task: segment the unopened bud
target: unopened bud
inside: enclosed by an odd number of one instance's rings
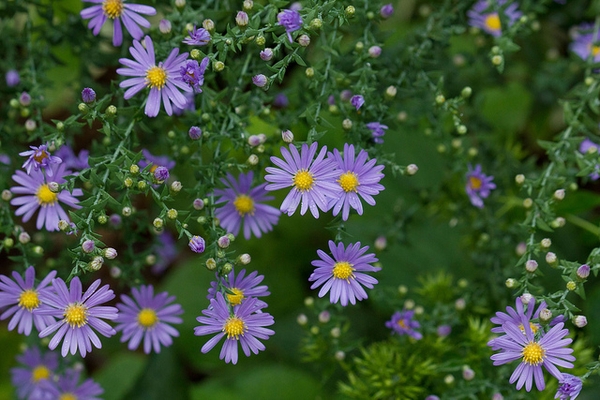
[[[586,264],[583,264],[578,268],[576,273],[577,277],[583,280],[588,278],[590,273],[590,266]]]
[[[245,253],[239,256],[239,262],[243,265],[248,265],[251,261],[251,256],[247,253]]]
[[[250,165],[257,165],[259,161],[258,155],[252,154],[248,157],[247,162]]]
[[[563,200],[565,196],[565,190],[563,189],[558,189],[560,190],[556,190],[553,195],[554,199],[558,200],[559,201]]]
[[[117,114],[117,107],[116,107],[113,105],[109,105],[106,110],[106,114],[109,116],[113,116]]]
[[[84,253],[92,253],[95,248],[95,243],[93,240],[89,239],[87,240],[85,240],[82,245],[82,249]]]
[[[386,89],[385,94],[388,98],[393,98],[396,96],[397,92],[397,88],[394,86],[390,86]]]
[[[116,249],[109,247],[105,249],[103,253],[105,258],[109,259],[113,259],[117,257],[118,253],[117,253]]]
[[[210,258],[206,260],[205,264],[207,269],[211,271],[215,270],[217,266],[217,264],[214,258]]]
[[[225,64],[221,61],[217,61],[213,63],[213,67],[214,71],[219,72],[223,71]]]
[[[552,313],[549,309],[545,308],[541,310],[539,316],[540,320],[542,323],[546,323],[550,321],[552,318]]]
[[[551,239],[547,238],[545,238],[541,240],[540,244],[543,249],[548,249],[551,245],[552,244]]]
[[[529,260],[525,263],[525,267],[528,272],[532,273],[536,271],[538,267],[538,263],[534,260]]]
[[[461,96],[464,98],[469,98],[471,96],[472,92],[472,91],[471,87],[466,86],[468,87],[464,87],[461,92]]]
[[[329,312],[327,311],[321,311],[323,312],[319,313],[318,318],[319,322],[324,323],[325,323],[329,322],[330,318],[331,317]]]
[[[302,326],[304,326],[308,323],[308,319],[306,315],[304,314],[299,314],[297,317],[297,323]]]
[[[25,244],[29,243],[31,239],[29,234],[26,232],[21,232],[18,237],[18,239],[21,244]]]
[[[355,7],[351,5],[348,5],[345,10],[345,14],[348,18],[352,18],[354,16],[355,12]]]
[[[202,23],[203,28],[210,32],[214,31],[215,27],[214,21],[210,19],[204,19]]]
[[[7,201],[9,201],[12,197],[12,192],[9,191],[11,190],[5,189],[4,189],[1,194],[1,196],[2,200]]]
[[[577,284],[573,281],[569,281],[568,283],[567,281],[566,287],[569,291],[573,291],[576,290],[577,286]]]
[[[305,47],[309,46],[311,41],[309,36],[305,34],[303,34],[299,36],[297,40],[300,45],[300,46]]]
[[[98,271],[102,266],[104,261],[103,257],[99,256],[97,256],[90,262],[89,267],[89,269],[92,271]]]
[[[173,181],[171,185],[171,190],[176,193],[180,192],[182,188],[182,185],[180,181]]]
[[[506,287],[509,288],[514,288],[516,287],[518,283],[515,279],[511,278],[508,278],[505,282]]]
[[[463,369],[462,374],[464,379],[468,381],[472,380],[475,376],[475,373],[471,368],[467,367],[463,367]]]
[[[127,206],[122,208],[122,215],[125,216],[130,216],[132,212],[132,211],[131,207],[127,207]]]
[[[169,209],[167,212],[167,217],[172,220],[175,220],[178,216],[178,211],[175,209]]]
[[[387,246],[387,240],[385,236],[380,236],[378,237],[377,237],[374,244],[374,248],[378,251],[383,251]]]
[[[153,226],[157,229],[159,230],[163,228],[164,224],[164,220],[161,218],[155,218],[153,222]]]
[[[416,174],[417,173],[419,169],[417,165],[415,164],[409,164],[406,168],[406,173],[411,176]]]
[[[523,200],[523,207],[527,209],[531,208],[533,204],[533,200],[531,198],[527,198]]]
[[[578,328],[582,328],[586,326],[587,324],[587,319],[586,317],[582,315],[579,315],[575,317],[573,321],[574,325],[578,327]]]
[[[556,254],[552,252],[548,252],[545,257],[546,262],[551,265],[557,262],[557,258]]]
[[[343,129],[348,130],[350,130],[352,128],[353,124],[352,120],[348,119],[344,119],[342,122],[342,125]]]
[[[220,248],[228,248],[231,242],[230,238],[227,236],[222,236],[218,238],[217,243]]]
[[[284,130],[286,131],[282,131],[282,140],[286,143],[292,143],[294,139],[294,137],[293,133],[289,130]]]

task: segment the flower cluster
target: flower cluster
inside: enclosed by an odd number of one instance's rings
[[[497,37],[502,35],[502,23],[504,20],[508,27],[512,26],[522,15],[518,8],[518,3],[514,2],[505,7],[507,0],[478,0],[467,13],[469,20],[469,24],[474,27],[480,28],[493,36]]]

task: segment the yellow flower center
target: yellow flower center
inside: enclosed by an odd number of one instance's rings
[[[544,360],[545,352],[541,345],[536,342],[529,342],[523,349],[522,354],[524,363],[535,366],[540,364]]]
[[[236,288],[231,288],[230,291],[234,293],[230,294],[227,294],[227,297],[231,305],[231,306],[235,306],[241,304],[241,303],[245,297],[244,294],[243,290]]]
[[[255,209],[254,208],[254,203],[253,199],[249,196],[244,194],[239,194],[235,199],[233,203],[235,208],[241,216],[245,216],[247,214],[253,214]]]
[[[87,308],[85,305],[78,303],[73,303],[66,307],[63,315],[66,323],[67,323],[73,328],[79,328],[87,323]]]
[[[147,85],[151,88],[156,88],[160,90],[164,87],[167,81],[167,73],[165,69],[161,67],[157,66],[153,66],[146,71],[146,75]]]
[[[535,324],[531,322],[529,322],[529,325],[532,332],[534,334],[538,331],[539,327]],[[519,324],[519,328],[524,335],[525,333],[525,329],[523,325],[524,324]]]
[[[38,295],[36,291],[32,289],[28,289],[23,291],[20,295],[18,305],[21,307],[26,309],[31,312],[34,309],[39,307],[40,301]]]
[[[293,176],[293,182],[297,189],[301,191],[306,191],[311,189],[314,183],[314,179],[312,174],[306,170],[300,170]]]
[[[497,31],[501,29],[501,22],[499,17],[497,13],[493,13],[485,17],[485,19],[484,23],[487,28],[493,31]]]
[[[244,322],[236,316],[231,316],[226,322],[223,327],[223,331],[227,334],[228,339],[234,338],[235,340],[239,340],[239,336],[244,334],[246,327]]]
[[[332,272],[334,278],[339,279],[347,280],[352,277],[353,277],[353,273],[354,269],[353,269],[351,264],[346,261],[340,261],[342,262],[337,262],[334,266]]]
[[[138,314],[137,319],[138,323],[144,328],[149,329],[154,327],[159,320],[156,314],[155,310],[148,308],[142,308]]]
[[[50,376],[50,370],[46,367],[43,365],[37,365],[32,371],[32,376],[31,378],[32,382],[36,383],[41,380],[45,380],[49,378]]]
[[[400,319],[397,323],[401,328],[406,329],[407,327],[407,326],[404,320]]]
[[[478,190],[482,187],[482,183],[483,183],[481,179],[477,177],[473,176],[469,177],[469,184],[473,190]]]
[[[342,174],[337,181],[345,192],[351,192],[349,191],[357,192],[357,188],[360,184],[357,175],[353,172],[349,171]]]
[[[52,192],[47,184],[42,184],[36,192],[36,196],[38,200],[38,203],[42,206],[52,205],[56,203],[58,198],[57,193]]]
[[[76,395],[72,393],[64,393],[60,395],[59,400],[76,400],[78,399]]]
[[[44,150],[37,150],[34,154],[33,159],[38,163],[42,163],[43,160],[49,157],[49,153]]]
[[[119,17],[122,15],[124,7],[122,0],[105,0],[102,5],[103,10],[105,15],[109,18],[114,19]]]
[[[592,45],[590,50],[593,56],[596,57],[600,52],[600,46],[596,45]]]

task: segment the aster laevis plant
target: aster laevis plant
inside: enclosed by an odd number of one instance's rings
[[[595,25],[590,23],[584,23],[576,27],[576,34],[570,46],[570,50],[586,62],[589,58],[595,63],[600,62],[600,45],[597,44],[600,40],[600,32],[595,30]]]
[[[48,345],[51,350],[55,349],[62,340],[63,342],[61,354],[64,358],[68,353],[75,354],[78,350],[82,357],[92,350],[92,343],[97,349],[102,347],[101,341],[93,329],[97,330],[102,336],[109,337],[117,332],[103,319],[114,320],[117,316],[118,308],[100,305],[112,300],[115,296],[107,284],[99,288],[101,283],[99,279],[93,282],[84,293],[79,277],[75,277],[71,280],[69,289],[63,279],[57,278],[51,282],[55,292],[47,292],[42,298],[43,306],[38,313],[42,315],[49,315],[59,320],[40,332],[39,336],[42,338],[55,333]]]
[[[0,314],[0,321],[12,316],[7,328],[12,331],[16,326],[18,333],[28,336],[31,332],[33,324],[39,332],[56,321],[52,316],[39,315],[37,312],[42,303],[41,298],[44,292],[50,290],[48,286],[56,274],[56,271],[51,271],[42,281],[35,285],[35,270],[32,265],[25,270],[25,280],[16,271],[12,271],[13,281],[4,275],[0,275],[0,308],[9,307]]]
[[[216,334],[201,349],[202,353],[208,353],[221,339],[226,337],[220,353],[220,359],[224,359],[226,363],[236,364],[238,360],[238,341],[247,357],[252,353],[256,354],[266,348],[258,339],[267,340],[275,331],[264,327],[273,325],[275,319],[268,313],[263,311],[256,298],[250,298],[231,309],[221,292],[218,292],[215,298],[210,300],[210,307],[202,311],[204,315],[196,318],[202,325],[194,328],[194,334],[198,336]]]
[[[359,215],[363,215],[363,210],[361,198],[368,204],[372,206],[376,204],[373,196],[385,189],[379,182],[385,175],[380,172],[384,169],[384,165],[376,165],[376,159],[367,160],[368,156],[367,152],[361,149],[356,156],[354,146],[346,143],[344,147],[343,155],[336,149],[328,156],[335,161],[338,175],[336,181],[338,184],[338,195],[329,200],[329,206],[332,207],[334,216],[338,215],[341,211],[343,221],[347,220],[349,216],[350,208],[355,209]]]
[[[302,26],[303,22],[299,12],[297,10],[287,9],[282,11],[277,14],[278,25],[280,25],[284,27],[290,42],[294,42],[291,33],[299,30]]]
[[[38,147],[34,146],[30,146],[31,150],[19,153],[20,156],[28,157],[22,166],[27,172],[27,174],[30,174],[32,167],[36,172],[43,168],[49,178],[53,177],[53,169],[49,168],[50,164],[60,164],[63,160],[59,157],[51,155],[46,144],[43,144]]]
[[[326,146],[322,147],[316,158],[314,158],[319,144],[315,142],[310,145],[303,144],[299,153],[294,145],[290,144],[288,149],[282,146],[281,151],[284,161],[272,155],[271,160],[278,168],[272,167],[266,167],[267,174],[264,179],[270,183],[264,188],[269,191],[292,187],[280,207],[281,211],[291,216],[300,204],[300,214],[304,215],[308,209],[315,218],[319,218],[319,209],[325,212],[329,209],[327,197],[335,197],[338,189],[335,183],[336,172],[333,166],[333,161],[325,157],[327,150]]]
[[[138,4],[126,3],[126,0],[82,0],[85,2],[97,4],[80,11],[80,14],[83,19],[89,19],[88,27],[96,37],[99,34],[102,27],[109,19],[113,20],[113,45],[116,47],[121,45],[123,41],[123,36],[121,22],[133,38],[137,40],[142,39],[143,33],[140,27],[149,28],[151,23],[138,14],[149,15],[156,15],[156,9],[150,6]]]
[[[115,328],[117,332],[122,331],[121,343],[128,341],[128,348],[133,351],[143,342],[144,353],[149,354],[152,350],[159,354],[161,347],[169,347],[173,342],[172,337],[179,337],[179,332],[170,324],[179,324],[183,322],[179,316],[184,312],[179,304],[171,304],[176,299],[165,291],[154,296],[154,289],[152,285],[143,285],[138,288],[132,288],[132,298],[126,295],[121,295],[121,303],[116,304],[119,312],[115,320],[117,324]]]
[[[541,311],[547,308],[545,300],[541,302],[534,313],[536,298],[531,297],[528,303],[524,305],[521,297],[517,297],[516,302],[516,309],[509,306],[506,307],[506,313],[497,311],[495,316],[491,318],[491,322],[499,326],[497,326],[491,329],[491,332],[496,333],[505,333],[503,326],[506,323],[512,323],[517,325],[523,332],[525,328],[521,325],[522,320],[526,320],[530,328],[535,335],[540,328],[539,323],[530,322],[533,319],[538,319]],[[493,343],[495,339],[492,339],[488,344],[495,350],[496,348]]]
[[[149,117],[157,117],[162,103],[168,116],[173,114],[173,105],[182,109],[186,107],[188,101],[180,91],[191,92],[191,87],[181,77],[180,71],[188,57],[188,53],[179,54],[179,48],[174,48],[164,62],[156,63],[155,58],[154,45],[150,36],[145,36],[143,45],[135,39],[129,50],[135,60],[124,58],[118,60],[126,68],[117,68],[117,74],[126,77],[132,77],[121,82],[119,86],[127,89],[124,94],[125,100],[129,99],[142,90],[146,88],[150,89],[145,108],[145,114]]]
[[[506,0],[478,0],[467,13],[469,20],[469,25],[471,26],[480,28],[493,36],[497,37],[502,35],[502,20],[499,14],[501,11],[504,15],[504,19],[510,28],[523,14],[518,9],[518,2],[513,2],[506,7],[502,7],[506,4]]]
[[[198,28],[194,25],[193,29],[190,31],[188,31],[189,36],[184,39],[182,43],[195,46],[203,46],[208,44],[211,40],[211,36],[209,32],[204,28]]]
[[[416,330],[420,328],[420,323],[414,319],[414,310],[405,310],[401,312],[397,311],[392,315],[391,320],[386,322],[385,326],[392,330],[392,334],[407,335],[417,340],[423,339],[423,335]]]
[[[492,182],[495,177],[485,175],[482,171],[481,165],[477,164],[474,170],[470,164],[466,176],[467,183],[465,189],[470,201],[472,205],[479,208],[483,208],[483,200],[489,196],[492,190],[496,188],[496,184]]]
[[[183,81],[185,82],[193,89],[194,93],[202,93],[201,87],[204,83],[204,75],[207,67],[210,61],[208,57],[202,59],[200,64],[195,60],[190,60],[186,61],[185,65],[180,68],[180,75]]]
[[[212,281],[207,296],[208,299],[214,299],[220,288],[224,288],[226,298],[231,306],[236,306],[250,298],[256,298],[270,295],[267,285],[259,285],[264,279],[264,275],[258,275],[258,271],[254,271],[246,275],[246,269],[241,269],[238,274],[233,270],[225,276],[219,276],[217,273],[217,281]],[[258,299],[257,306],[266,307],[268,304]]]
[[[556,394],[554,398],[561,400],[575,400],[579,395],[582,389],[583,385],[581,378],[567,373],[563,373],[563,379],[559,382],[559,386],[557,390]]]
[[[18,207],[14,214],[18,216],[23,215],[23,222],[29,221],[35,212],[39,210],[36,223],[36,229],[42,229],[43,227],[48,231],[55,231],[59,229],[58,224],[59,220],[69,220],[68,216],[61,206],[60,202],[75,209],[79,208],[77,196],[83,196],[82,190],[77,188],[70,192],[66,190],[58,190],[58,185],[65,182],[64,177],[71,173],[65,170],[65,166],[62,164],[50,164],[49,168],[53,169],[51,182],[48,181],[42,170],[32,170],[30,176],[18,169],[12,177],[12,179],[22,186],[16,186],[11,188],[11,193],[24,196],[14,197],[10,203]]]
[[[74,399],[77,400],[101,400],[99,396],[103,394],[104,392],[103,388],[96,382],[93,379],[89,378],[80,383],[81,372],[76,369],[67,369],[63,374],[59,376],[58,380],[54,383],[46,385],[45,390],[48,396],[53,399],[68,400]]]
[[[17,360],[21,365],[10,369],[12,384],[16,387],[17,394],[20,399],[44,399],[46,384],[52,381],[57,371],[59,365],[57,353],[49,351],[43,352],[37,347],[32,347],[25,350],[23,354],[17,356]]]
[[[491,356],[494,366],[505,364],[520,359],[520,363],[514,371],[509,380],[511,384],[516,382],[516,387],[518,391],[524,386],[528,393],[532,388],[533,381],[535,381],[536,388],[541,391],[545,389],[545,383],[542,368],[543,367],[559,381],[563,381],[563,374],[558,370],[557,366],[565,368],[573,368],[571,361],[575,361],[575,357],[570,354],[574,351],[567,347],[573,340],[565,337],[569,333],[568,329],[564,329],[564,323],[558,323],[542,336],[534,335],[525,316],[522,316],[520,325],[508,321],[501,326],[505,334],[494,341],[494,347],[501,351]],[[524,331],[519,327],[524,326]]]
[[[317,267],[308,279],[312,283],[311,290],[322,286],[318,294],[320,298],[330,292],[330,303],[340,303],[343,307],[350,303],[354,305],[356,301],[366,299],[368,295],[362,286],[371,289],[378,283],[377,279],[363,272],[375,272],[381,269],[370,264],[379,261],[373,253],[365,254],[368,250],[368,246],[361,247],[361,242],[349,244],[346,248],[342,242],[337,244],[330,240],[329,248],[333,257],[331,257],[321,250],[316,251],[321,259],[310,262],[313,266]]]
[[[253,235],[259,239],[263,233],[270,232],[277,223],[281,214],[279,210],[265,203],[275,197],[267,195],[266,182],[252,188],[253,176],[253,171],[246,173],[240,173],[237,179],[229,173],[220,182],[226,187],[222,189],[215,189],[214,195],[218,197],[214,204],[226,203],[215,210],[215,214],[220,221],[221,226],[233,235],[237,236],[242,226],[244,236],[247,240]]]

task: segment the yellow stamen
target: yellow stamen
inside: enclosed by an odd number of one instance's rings
[[[543,362],[545,354],[545,350],[536,342],[529,342],[523,349],[522,354],[523,358],[523,362],[527,364],[536,366]]]
[[[64,393],[62,394],[61,394],[58,400],[78,400],[77,396],[75,394],[71,393]]]
[[[41,164],[43,160],[49,157],[49,153],[44,150],[37,150],[34,154],[33,158],[36,162]]]
[[[143,308],[138,314],[137,319],[138,323],[144,328],[149,329],[154,327],[159,320],[156,314],[155,310],[148,308]]]
[[[66,323],[67,323],[73,328],[79,328],[87,323],[87,308],[85,305],[78,303],[71,303],[66,309],[63,315]]]
[[[501,22],[499,17],[497,13],[493,13],[485,17],[485,19],[484,23],[487,28],[493,31],[499,31],[501,28]]]
[[[254,203],[253,199],[249,196],[244,194],[239,194],[235,199],[233,203],[234,206],[240,215],[241,216],[248,214],[254,214]]]
[[[32,374],[31,381],[35,383],[41,380],[45,380],[49,378],[50,376],[50,370],[46,367],[43,365],[38,365],[32,370]]]
[[[39,307],[40,301],[38,295],[36,291],[32,289],[28,289],[23,291],[20,295],[18,305],[21,307],[26,309],[31,312],[34,309]]]
[[[535,324],[531,322],[529,322],[529,325],[532,332],[534,334],[538,331],[539,327]],[[525,334],[525,329],[523,325],[524,324],[519,324],[519,328],[521,331],[521,332]]]
[[[314,183],[314,179],[312,174],[306,170],[300,170],[293,176],[293,182],[297,189],[301,191],[306,191],[311,189]]]
[[[109,18],[114,19],[120,17],[122,14],[124,9],[123,0],[105,0],[102,5],[103,10],[105,15]]]
[[[348,171],[342,174],[337,181],[345,192],[351,192],[349,191],[357,192],[357,188],[360,184],[357,176],[354,172]]]
[[[334,266],[332,272],[334,278],[339,279],[347,280],[352,277],[353,277],[353,273],[354,269],[353,269],[351,264],[346,261],[340,261],[342,262],[337,262]]]
[[[591,52],[594,57],[598,56],[598,55],[600,52],[600,46],[596,45],[592,45],[591,48]]]
[[[57,193],[52,192],[47,184],[42,184],[36,192],[36,196],[38,200],[38,204],[42,206],[46,206],[55,204],[58,199]]]
[[[158,66],[154,66],[149,68],[146,72],[146,78],[148,87],[152,88],[156,88],[160,90],[164,87],[167,81],[167,73],[165,69]]]
[[[404,320],[400,319],[397,323],[401,328],[406,329],[407,327],[407,326]]]
[[[231,288],[230,291],[234,293],[230,294],[227,294],[227,297],[231,305],[231,306],[235,306],[241,304],[241,303],[245,297],[244,293],[241,289],[235,288]]]
[[[477,177],[473,176],[472,176],[470,177],[469,178],[469,185],[470,185],[472,189],[477,190],[481,188],[483,183],[481,179]]]
[[[231,316],[226,322],[223,327],[222,331],[227,334],[227,339],[235,338],[235,340],[239,340],[239,336],[241,335],[243,336],[246,329],[245,323],[242,320],[235,316]]]

